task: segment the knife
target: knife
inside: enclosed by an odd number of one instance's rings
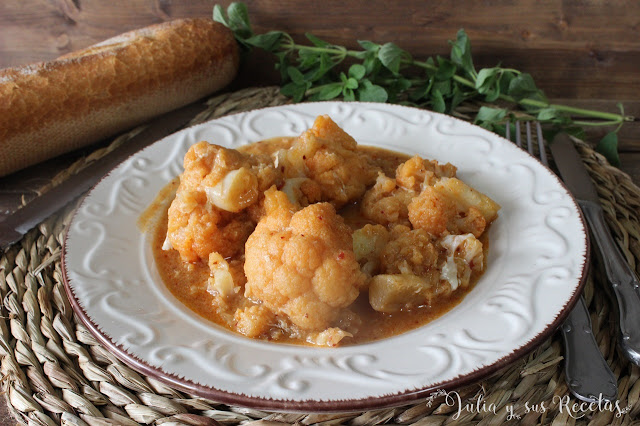
[[[34,199],[5,218],[0,224],[0,249],[5,250],[18,241],[31,229],[75,199],[90,189],[112,169],[146,146],[184,127],[199,113],[205,110],[206,106],[202,101],[198,101],[161,115],[153,120],[140,132],[114,150],[43,194]]]
[[[615,299],[619,321],[620,332],[618,336],[618,342],[624,354],[636,365],[640,365],[640,297],[637,292],[640,286],[640,282],[616,244],[605,220],[604,212],[600,203],[596,189],[573,143],[567,134],[559,133],[549,146],[557,167],[566,185],[573,194],[586,219],[604,265],[605,272]]]

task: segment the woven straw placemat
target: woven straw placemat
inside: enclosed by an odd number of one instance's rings
[[[153,379],[137,373],[125,365],[97,342],[75,317],[63,289],[60,256],[65,227],[75,206],[73,202],[65,210],[45,221],[2,255],[0,262],[0,287],[2,306],[0,321],[0,351],[3,389],[16,419],[26,424],[119,425],[149,424],[176,425],[253,425],[312,424],[333,425],[412,424],[417,425],[582,424],[599,425],[635,423],[640,413],[640,369],[626,360],[616,347],[616,321],[604,288],[602,267],[594,262],[585,290],[597,343],[618,380],[619,398],[616,405],[587,406],[570,397],[564,380],[562,340],[556,333],[530,354],[482,381],[450,393],[448,401],[441,395],[400,407],[347,414],[308,414],[270,413],[225,405],[179,392]],[[610,165],[586,144],[578,141],[577,146],[596,183],[608,220],[627,259],[636,271],[640,273],[640,190],[627,175]],[[210,98],[206,112],[194,118],[193,124],[228,114],[287,103],[276,86],[243,90]],[[124,134],[107,147],[78,162],[54,179],[54,185],[128,139]]]

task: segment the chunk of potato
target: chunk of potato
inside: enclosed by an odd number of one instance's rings
[[[425,276],[419,276],[411,274],[383,274],[374,276],[370,281],[369,288],[369,302],[373,309],[380,312],[390,313],[397,312],[405,308],[410,308],[423,305],[428,305],[436,294],[436,289],[439,279],[439,274],[435,271]]]

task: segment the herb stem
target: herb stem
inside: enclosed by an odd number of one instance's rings
[[[499,99],[524,106],[543,108],[553,108],[558,111],[581,117],[596,118],[604,121],[598,123],[579,121],[574,123],[579,125],[592,126],[618,124],[624,121],[633,121],[632,117],[625,116],[618,114],[592,110],[564,105],[552,104],[537,100],[526,98],[518,100],[508,95],[500,94]],[[294,43],[287,43],[286,48],[292,50],[331,54],[341,57],[351,57],[358,58],[365,52],[354,50],[350,50],[333,46],[329,47],[312,46],[302,45]],[[405,66],[413,66],[425,69],[431,71],[437,71],[438,67],[427,62],[408,59],[404,59],[400,62]],[[472,89],[476,88],[475,82],[459,75],[454,75],[452,79],[461,84]],[[318,92],[315,88],[307,91],[308,95]],[[515,73],[518,70],[510,70]]]
[[[533,99],[526,98],[518,100],[510,96],[504,94],[500,94],[499,99],[509,102],[519,104],[525,106],[529,106],[543,108],[553,108],[559,111],[568,113],[575,116],[596,118],[607,121],[596,124],[594,123],[587,124],[590,126],[599,125],[617,124],[623,121],[633,121],[633,117],[620,115],[620,114],[597,111],[557,104],[552,104]],[[410,60],[405,60],[403,63],[407,65],[411,65],[433,71],[437,71],[437,67],[426,62]],[[476,88],[474,82],[458,75],[454,75],[451,79],[472,89]],[[576,125],[585,122],[575,122]]]
[[[614,125],[618,125],[622,124],[622,120],[600,121],[595,122],[593,121],[575,120],[572,122],[576,125],[588,127],[596,127]],[[625,119],[628,117],[622,117]]]
[[[541,101],[526,98],[518,101],[506,95],[501,95],[501,99],[521,104],[522,105],[543,108],[553,108],[559,111],[568,113],[575,116],[596,118],[602,120],[611,121],[616,124],[624,121],[628,121],[633,118],[617,114],[591,110],[575,107],[565,105],[551,104]],[[602,125],[609,125],[605,123]]]

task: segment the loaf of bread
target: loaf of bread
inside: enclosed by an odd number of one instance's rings
[[[224,87],[236,76],[239,64],[238,48],[231,31],[208,18],[174,20],[125,33],[83,50],[71,53],[52,61],[21,67],[0,70],[0,172],[1,176],[114,135],[144,122],[155,116],[195,101]]]

